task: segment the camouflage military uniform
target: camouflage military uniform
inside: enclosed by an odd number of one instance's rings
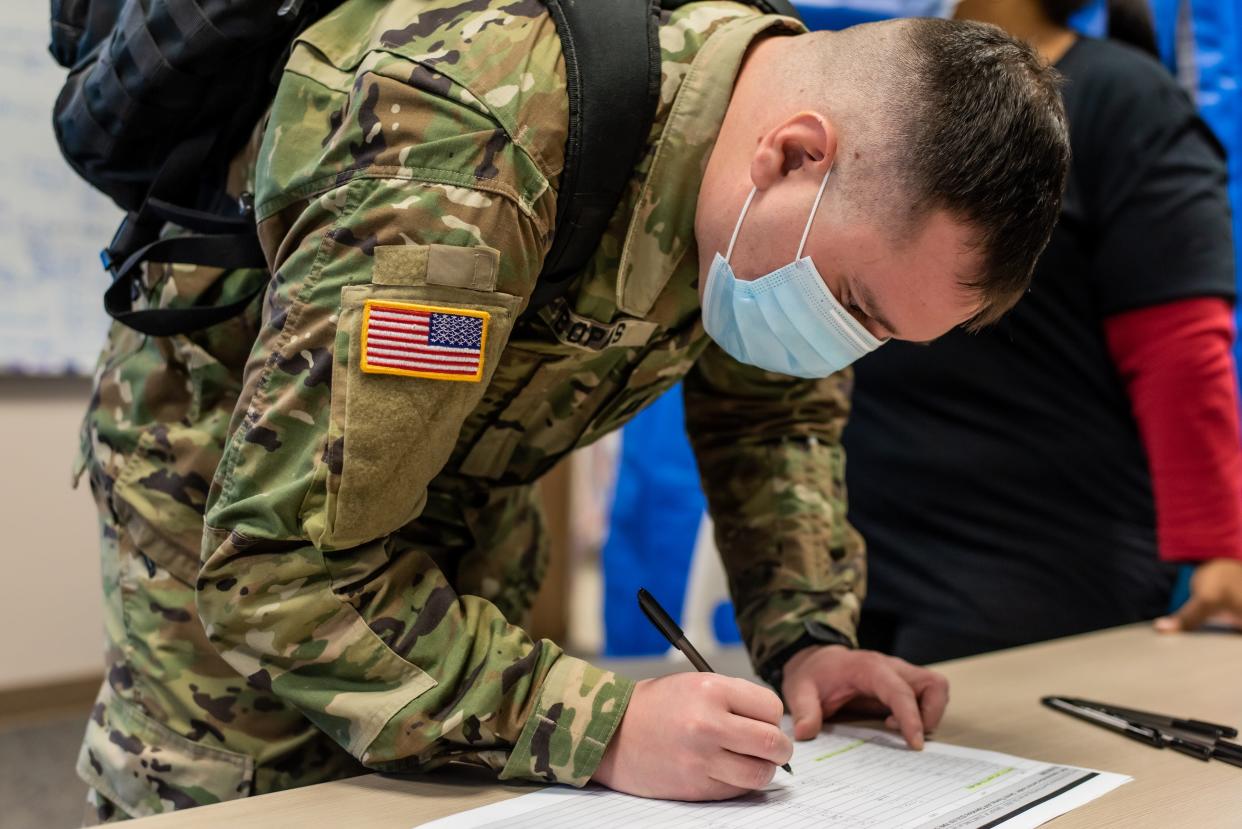
[[[148,338],[115,326],[103,356],[84,434],[84,458],[102,514],[109,673],[89,726],[78,769],[105,808],[140,816],[379,769],[409,771],[456,760],[492,766],[504,777],[582,785],[594,771],[626,706],[633,683],[530,638],[520,627],[545,567],[542,517],[532,484],[565,454],[610,432],[683,377],[687,418],[745,636],[757,665],[801,636],[809,619],[852,634],[862,583],[862,542],[844,520],[842,429],[848,405],[848,373],[811,383],[742,366],[708,341],[700,321],[693,223],[698,185],[746,49],[758,35],[798,32],[796,24],[729,2],[693,3],[662,17],[663,88],[648,149],[596,255],[564,300],[521,319],[553,230],[568,114],[560,42],[542,4],[533,0],[352,0],[304,33],[292,53],[259,144],[234,167],[233,190],[254,187],[261,235],[274,275],[263,301],[239,319],[191,336]],[[384,309],[423,309],[485,320],[479,376],[462,382],[417,372],[364,372],[363,319]],[[151,267],[146,301],[165,308],[194,303],[211,284],[212,302],[243,295],[263,273]]]

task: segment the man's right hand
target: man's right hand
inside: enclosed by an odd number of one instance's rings
[[[791,759],[793,741],[778,728],[784,708],[778,696],[770,690],[742,679],[708,673],[681,673],[637,683],[626,711],[592,779],[610,788],[643,797],[695,801],[731,798],[762,787],[771,780],[777,767]]]

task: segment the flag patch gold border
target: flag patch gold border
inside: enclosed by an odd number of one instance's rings
[[[479,382],[483,375],[489,325],[491,314],[486,311],[462,308],[455,308],[386,300],[366,300],[363,311],[359,365],[362,372],[370,374],[381,374],[461,382]],[[368,335],[372,309],[377,310],[391,309],[408,312],[413,311],[450,314],[481,319],[482,323],[477,369],[472,375],[426,370],[406,369],[382,365],[375,365],[368,360]]]

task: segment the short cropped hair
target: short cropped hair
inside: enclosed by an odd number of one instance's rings
[[[898,154],[904,157],[897,169],[905,192],[914,200],[910,216],[926,215],[929,210],[942,209],[976,229],[976,245],[983,258],[982,271],[962,280],[982,298],[981,310],[967,327],[979,328],[998,320],[1027,291],[1036,261],[1046,245],[1058,217],[1069,160],[1068,133],[1057,73],[1043,63],[1033,49],[990,25],[919,18],[901,29],[911,48],[913,88]]]

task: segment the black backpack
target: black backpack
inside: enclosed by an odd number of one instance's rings
[[[235,203],[223,191],[225,170],[268,106],[295,36],[344,0],[52,0],[52,56],[71,71],[54,107],[54,131],[65,159],[89,183],[113,199],[128,214],[101,257],[114,282],[105,294],[105,309],[115,319],[142,333],[161,337],[213,326],[242,312],[263,288],[235,303],[175,309],[133,310],[141,288],[141,266],[146,261],[188,263],[227,269],[267,267],[257,237],[251,203]],[[544,0],[561,38],[567,73],[569,127],[553,242],[526,312],[532,313],[561,296],[595,251],[643,149],[658,100],[661,67],[657,25],[659,10],[676,8],[691,0]],[[741,0],[765,12],[798,17],[789,0]],[[159,238],[168,222],[191,232]]]

